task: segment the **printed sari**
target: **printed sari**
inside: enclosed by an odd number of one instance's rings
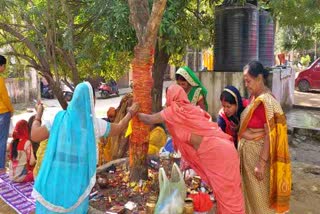
[[[191,90],[188,93],[188,98],[190,102],[194,105],[198,105],[196,104],[202,99],[204,99],[205,108],[206,112],[208,110],[208,106],[206,98],[207,94],[207,89],[203,86],[201,82],[194,72],[187,66],[183,66],[177,70],[176,74],[178,74],[184,77],[188,83],[192,86]]]
[[[271,94],[267,93],[261,95],[251,102],[243,112],[241,116],[241,123],[239,133],[239,148],[243,188],[247,214],[256,213],[282,213],[288,211],[291,191],[291,181],[292,183],[287,130],[286,119],[283,111],[280,105]],[[249,140],[240,137],[246,130],[252,116],[257,108],[262,103],[265,110],[266,119],[269,132],[270,151],[269,160],[265,177],[262,181],[258,181],[254,175],[254,168],[257,164],[261,149],[265,139]]]
[[[10,146],[9,159],[9,173],[10,179],[16,182],[26,182],[33,181],[33,168],[35,163],[35,159],[31,142],[29,139],[29,130],[27,121],[23,120],[19,120],[16,125],[13,132],[13,139],[18,141],[16,149],[17,151],[17,156],[13,158],[12,152],[13,146],[12,142]]]

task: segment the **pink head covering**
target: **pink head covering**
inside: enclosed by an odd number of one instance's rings
[[[205,137],[218,137],[226,139],[232,139],[231,137],[223,132],[216,123],[211,121],[211,117],[206,111],[202,110],[199,106],[195,106],[190,103],[186,94],[182,87],[176,84],[170,86],[167,91],[166,97],[167,103],[166,102],[167,108],[163,110],[161,114],[165,121],[169,129],[173,129],[178,128],[188,133],[191,133]]]
[[[210,183],[207,175],[203,169],[200,158],[190,142],[191,134],[202,136],[204,141],[209,141],[213,143],[222,141],[228,143],[233,144],[231,136],[223,132],[216,123],[212,122],[210,115],[198,106],[195,106],[190,103],[183,88],[178,85],[173,85],[168,88],[166,97],[167,101],[167,108],[161,111],[161,116],[164,120],[169,131],[172,136],[174,148],[180,151],[184,160],[188,163],[205,182]]]

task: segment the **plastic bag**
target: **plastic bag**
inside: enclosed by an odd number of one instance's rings
[[[162,168],[159,169],[159,181],[160,191],[159,198],[156,205],[155,210],[155,214],[182,214],[183,212],[184,206],[184,202],[186,195],[186,186],[184,181],[183,176],[178,166],[174,163],[172,167],[171,176],[170,181],[167,177],[164,169]]]

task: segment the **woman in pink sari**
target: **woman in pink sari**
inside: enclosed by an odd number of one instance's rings
[[[167,108],[158,113],[151,115],[140,113],[138,115],[139,119],[146,124],[153,124],[165,122],[169,132],[172,136],[175,148],[181,152],[182,156],[188,163],[205,182],[210,185],[214,192],[215,197],[217,201],[217,213],[222,214],[245,214],[244,203],[241,189],[240,166],[239,158],[231,137],[223,132],[216,123],[212,122],[210,115],[199,107],[192,105],[189,101],[187,96],[182,87],[177,85],[173,85],[168,88],[166,98],[167,102],[166,104]]]

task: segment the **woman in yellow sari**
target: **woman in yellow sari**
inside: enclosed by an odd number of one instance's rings
[[[99,153],[98,158],[99,156],[98,162],[98,166],[100,166],[112,160],[111,153],[111,141],[112,137],[102,137],[99,139],[98,148]],[[105,120],[111,123],[115,122],[116,113],[116,109],[114,107],[110,107],[107,112],[107,117]]]
[[[128,150],[128,144],[129,138],[125,135],[127,128],[127,126],[121,133],[115,136],[109,137],[104,137],[100,138],[99,145],[99,159],[98,164],[99,166],[104,164],[112,160],[124,157],[126,154]],[[119,105],[115,111],[112,108],[108,110],[108,119],[112,118],[111,122],[117,123],[123,119],[126,116],[128,107],[132,106],[133,100],[133,94],[131,93],[127,93],[121,100]]]
[[[289,211],[289,203],[291,191],[291,171],[287,133],[286,118],[280,105],[272,95],[266,84],[268,73],[260,62],[256,61],[252,61],[244,67],[244,77],[245,85],[251,96],[251,102],[243,112],[241,116],[239,135],[239,149],[242,181],[246,210],[246,214],[256,214],[283,213]]]

